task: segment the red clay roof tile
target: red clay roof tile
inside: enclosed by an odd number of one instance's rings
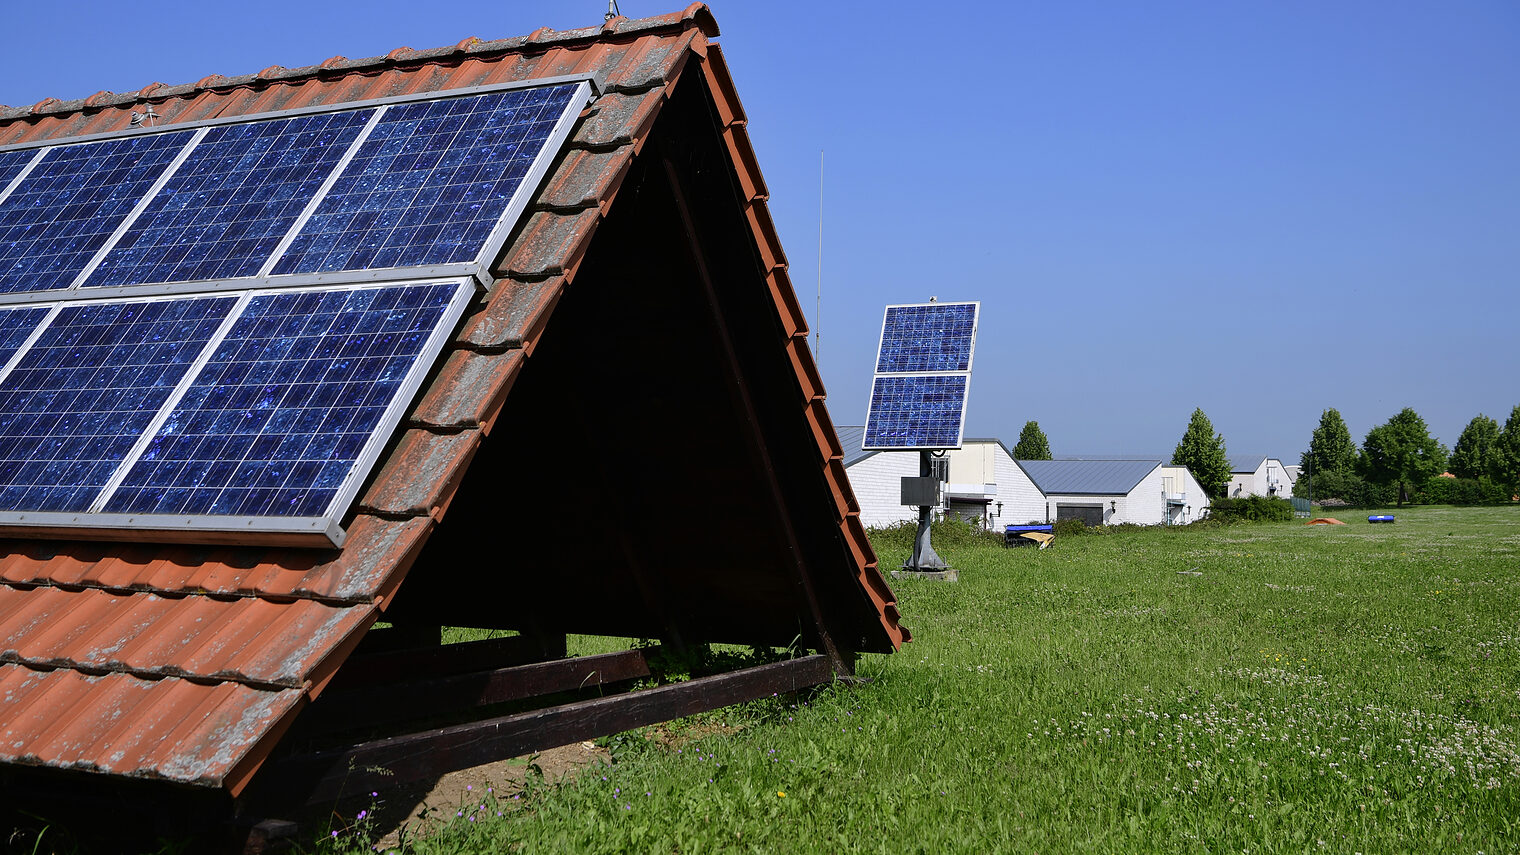
[[[492,290],[486,308],[467,320],[457,340],[481,350],[494,351],[520,348],[531,351],[531,343],[564,291],[564,279],[561,275],[548,278],[529,281],[506,279],[499,281]]]
[[[538,201],[541,206],[567,213],[577,212],[592,207],[599,207],[604,212],[610,205],[610,189],[619,187],[632,161],[633,152],[626,146],[609,152],[601,152],[581,150],[569,152],[564,161],[539,194]]]
[[[406,431],[359,504],[360,509],[385,516],[441,516],[481,438],[478,431],[440,433],[425,429],[411,429]]]
[[[518,350],[499,356],[460,350],[450,354],[430,390],[412,413],[411,420],[419,426],[442,429],[479,428],[493,420],[503,404],[511,381],[521,366],[524,357]]]
[[[150,594],[123,594],[94,589],[71,591],[54,587],[27,589],[0,587],[0,661],[31,666],[131,673],[141,676],[178,676],[221,679],[268,686],[300,688],[321,657],[370,618],[369,609],[331,606],[307,599],[283,603],[248,597],[225,599],[202,596],[171,598]],[[282,637],[296,643],[268,644],[268,640]]]
[[[298,690],[269,691],[228,682],[206,685],[186,680],[146,680],[125,674],[89,675],[70,670],[39,671],[18,665],[0,664],[0,698],[5,699],[6,715],[0,722],[0,761],[94,771],[212,786],[220,784],[275,723],[292,711],[303,697]]]
[[[523,228],[517,239],[506,252],[504,261],[497,269],[497,275],[529,278],[571,273],[580,260],[600,219],[599,211],[593,209],[570,215],[542,212],[533,214]]]

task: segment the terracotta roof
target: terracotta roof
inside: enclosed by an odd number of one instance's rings
[[[842,451],[823,404],[823,387],[806,346],[806,325],[789,281],[739,101],[716,43],[717,27],[707,7],[697,3],[679,13],[563,32],[542,29],[521,38],[465,41],[435,50],[396,49],[385,56],[206,78],[188,85],[149,84],[137,91],[0,109],[0,146],[127,129],[131,113],[151,104],[163,125],[570,74],[591,75],[600,89],[495,267],[495,286],[474,305],[375,469],[348,522],[342,549],[24,540],[0,541],[0,762],[169,780],[241,791],[303,705],[323,688],[396,594],[433,536],[479,548],[479,535],[442,526],[477,454],[492,453],[492,430],[582,264],[679,81],[688,78],[708,91],[715,132],[727,157],[775,322],[772,355],[796,381],[792,413],[805,428],[810,460],[781,462],[828,498],[824,541],[840,543],[838,559],[821,562],[831,602],[845,602],[848,649],[890,651],[907,639],[890,590],[878,572],[841,464]],[[789,585],[745,577],[756,604],[787,601]],[[795,632],[761,615],[725,621],[764,638]],[[471,591],[448,590],[448,570],[430,567],[428,582],[459,602],[471,600]],[[646,627],[632,614],[615,629]],[[495,487],[504,500],[527,492]]]

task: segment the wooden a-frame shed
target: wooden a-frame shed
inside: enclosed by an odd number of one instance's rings
[[[18,537],[0,541],[0,784],[7,799],[85,796],[153,808],[169,792],[255,815],[459,768],[848,676],[858,652],[890,653],[908,638],[860,522],[759,171],[710,12],[698,3],[677,14],[449,47],[226,77],[0,110],[0,147],[123,131],[149,106],[162,126],[508,82],[584,76],[596,89],[490,270],[495,282],[473,301],[346,515],[342,547],[285,546],[253,536],[233,543],[162,543],[121,533],[94,540]],[[646,649],[564,659],[567,632],[652,639],[681,648],[717,641],[797,650],[796,657],[639,692],[621,691],[649,674]],[[444,625],[515,631],[496,640],[440,645]],[[588,495],[607,506],[580,511]]]

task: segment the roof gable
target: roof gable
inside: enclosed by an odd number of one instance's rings
[[[147,104],[168,124],[574,74],[592,77],[600,87],[490,270],[495,285],[472,305],[358,494],[341,549],[295,549],[248,543],[221,546],[0,540],[0,761],[242,790],[303,708],[321,693],[380,616],[492,626],[784,645],[799,635],[816,650],[889,651],[908,638],[859,520],[821,388],[738,101],[705,7],[695,4],[679,14],[577,30],[389,55],[138,91],[0,112],[0,146],[121,130]],[[587,473],[624,486],[630,524],[612,530],[534,525],[538,514],[563,513],[577,490],[530,479],[541,440],[594,427],[597,386],[614,369],[628,384],[601,398],[645,413],[642,432],[628,437],[628,467]],[[734,486],[737,511],[690,536],[665,532],[648,510],[682,498],[690,486]],[[629,350],[596,351],[634,311],[641,326],[623,328],[667,374],[640,372]],[[717,436],[706,457],[670,462],[664,454],[696,425]],[[534,536],[539,528],[575,542],[562,562]],[[728,181],[693,182],[685,171],[694,159],[713,164]],[[120,712],[121,727],[97,729],[92,710]],[[80,713],[61,726],[46,712],[66,705]],[[64,611],[78,624],[66,633],[46,625]],[[755,542],[754,521],[768,521],[764,542]]]
[[[1262,467],[1268,458],[1264,455],[1237,455],[1229,458],[1232,474],[1247,474],[1256,472]]]
[[[1162,463],[1158,460],[1020,460],[1019,464],[1039,489],[1047,495],[1126,495]]]

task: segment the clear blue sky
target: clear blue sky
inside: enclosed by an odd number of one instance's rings
[[[1410,405],[1448,447],[1479,411],[1502,421],[1520,400],[1520,5],[1508,0],[1430,4],[1375,2],[919,3],[713,2],[802,303],[813,316],[818,282],[820,152],[824,152],[821,363],[836,423],[862,422],[883,305],[896,302],[978,299],[984,303],[966,432],[1014,441],[1026,419],[1039,420],[1057,454],[1170,454],[1194,407],[1204,407],[1232,453],[1265,453],[1295,463],[1324,407],[1339,408],[1355,438]],[[7,3],[8,46],[0,55],[0,104],[26,104],[231,74],[459,42],[600,23],[604,1],[185,4],[143,0],[131,3]],[[629,18],[675,11],[675,3],[621,0]]]

